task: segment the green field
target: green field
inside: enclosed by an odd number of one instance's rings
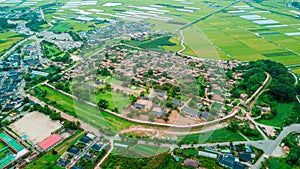
[[[50,31],[59,32],[66,32],[70,31],[70,29],[69,24],[65,23],[63,23],[61,24],[55,25],[54,27],[50,29]]]
[[[187,47],[188,46],[184,52],[183,50],[183,54],[191,55],[196,54],[196,56],[203,58],[209,58],[220,59],[218,53],[215,48],[213,44],[211,42],[203,33],[196,29],[193,29],[189,28],[183,31],[184,38],[185,36],[184,43]]]
[[[3,32],[5,33],[0,33],[0,55],[4,54],[4,52],[8,50],[15,44],[20,41],[24,39],[25,37],[14,32]]]
[[[91,102],[98,103],[99,99],[103,99],[108,101],[109,102],[109,106],[108,109],[110,110],[114,110],[116,107],[120,113],[122,113],[124,108],[128,106],[131,103],[129,97],[126,95],[125,97],[123,94],[115,92],[107,92],[105,93],[100,93],[95,95],[91,95]]]
[[[95,107],[93,107],[87,104],[77,100],[73,100],[73,99],[65,95],[61,94],[61,93],[46,86],[40,86],[39,88],[43,90],[46,90],[47,92],[46,98],[51,101],[56,101],[56,102],[60,107],[58,108],[63,108],[69,111],[70,111],[76,112],[77,117],[81,120],[100,130],[109,134],[117,133],[119,131],[129,127],[136,124],[129,122],[117,117],[105,112],[101,111],[100,111]]]
[[[300,75],[300,67],[296,68],[293,68],[292,71]]]
[[[138,144],[138,145],[132,147],[129,149],[139,154],[144,154],[146,156],[155,156],[155,155],[163,153],[169,151],[169,149],[167,148],[158,147],[145,145]]]
[[[0,159],[4,159],[2,158],[6,157],[7,152],[8,153],[12,153],[12,150],[9,148],[5,149],[3,149],[0,153]]]
[[[62,54],[63,53],[56,45],[52,44],[51,45],[47,42],[43,42],[42,40],[41,47],[42,48],[44,57],[51,58],[55,56],[58,56]]]
[[[295,103],[281,103],[276,106],[277,112],[276,116],[272,119],[268,120],[259,120],[259,124],[260,123],[277,127],[283,127],[284,125],[284,119],[285,119],[294,111],[292,110]]]
[[[272,157],[269,160],[269,166],[267,166],[271,169],[298,169],[298,167],[292,166],[286,163],[286,161],[280,158]]]
[[[239,141],[245,141],[245,140],[240,134],[236,132],[232,132],[228,130],[225,129],[227,128],[222,128],[224,129],[219,129],[214,131],[198,134],[194,134],[183,136],[179,136],[178,139],[184,143],[193,143],[191,142],[197,143],[201,143],[216,142],[220,142]]]
[[[0,150],[5,147],[7,146],[2,142],[0,140]]]

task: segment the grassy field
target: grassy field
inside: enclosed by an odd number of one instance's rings
[[[276,106],[277,112],[276,116],[273,119],[269,120],[260,120],[259,122],[263,124],[269,125],[277,127],[283,127],[284,123],[284,119],[286,119],[292,112],[293,107],[295,103],[281,103]]]
[[[50,31],[59,32],[66,32],[70,30],[69,24],[67,23],[64,23],[56,25],[54,27],[50,29]]]
[[[177,45],[171,46],[162,46],[162,48],[168,51],[175,52],[179,51],[180,49],[181,51],[182,46],[181,48],[180,41],[176,38],[171,38],[170,37],[169,42],[176,44]]]
[[[0,55],[4,54],[4,52],[8,50],[15,44],[20,41],[24,39],[25,37],[22,36],[14,32],[3,32],[5,33],[0,33]]]
[[[47,92],[46,98],[51,101],[56,101],[57,104],[67,110],[76,112],[78,119],[79,119],[102,131],[105,131],[111,133],[109,134],[116,133],[121,130],[129,127],[135,124],[130,122],[129,122],[102,111],[100,111],[95,107],[89,105],[80,101],[74,100],[73,99],[54,90],[46,86],[40,86],[41,90],[46,90]]]
[[[46,154],[39,158],[35,160],[25,167],[27,169],[39,169],[44,168],[59,169],[63,169],[63,168],[56,165],[57,160],[58,160],[63,153],[70,147],[78,141],[84,134],[85,133],[81,131],[79,132],[69,138],[57,146],[54,150],[58,152],[57,155],[52,154],[52,151],[47,152]]]
[[[222,142],[237,141],[245,141],[245,139],[238,133],[229,131],[224,128],[223,129],[215,130],[215,131],[198,134],[194,134],[183,136],[179,136],[178,139],[185,143],[190,143],[194,142],[199,143],[218,142]]]
[[[0,150],[5,147],[7,146],[2,142],[0,140]]]
[[[95,95],[91,95],[91,101],[95,103],[98,103],[99,99],[104,99],[108,101],[109,102],[109,106],[108,109],[110,110],[114,110],[116,107],[120,113],[124,111],[122,110],[129,105],[131,103],[129,97],[126,95],[125,97],[123,94],[115,92],[107,92],[105,93],[100,93]]]
[[[155,155],[163,153],[169,151],[169,149],[167,148],[158,147],[145,145],[137,144],[139,145],[136,145],[132,147],[130,147],[130,150],[132,150],[139,154],[144,154],[146,156],[155,156]]]
[[[295,167],[291,166],[284,161],[286,160],[282,160],[284,159],[278,158],[273,157],[269,159],[269,166],[267,166],[271,169],[298,169],[298,167]]]
[[[57,56],[63,53],[57,46],[53,44],[54,45],[51,45],[47,43],[41,43],[41,47],[43,51],[43,55],[48,58],[52,58],[53,56]]]

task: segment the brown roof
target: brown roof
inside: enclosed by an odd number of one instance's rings
[[[184,165],[187,166],[193,167],[196,168],[198,167],[198,161],[196,160],[191,159],[187,159],[184,161]]]

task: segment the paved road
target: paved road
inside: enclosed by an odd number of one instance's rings
[[[291,71],[289,71],[293,76],[295,79],[295,85],[294,83],[295,87],[298,83],[299,79],[297,76],[296,74],[295,76],[295,73]]]
[[[251,145],[263,150],[265,152],[264,157],[263,155],[256,164],[251,166],[250,167],[254,169],[257,169],[261,167],[261,162],[264,161],[265,156],[266,157],[273,156],[279,157],[282,155],[279,150],[279,146],[281,142],[289,133],[294,132],[300,132],[300,124],[294,124],[283,128],[283,130],[278,137],[274,140],[266,139],[268,140],[258,141],[243,141],[233,142],[234,145],[241,144]],[[203,146],[211,146],[224,145],[228,145],[231,143],[229,142],[223,142],[221,143],[215,143],[197,144],[193,145],[195,146],[189,145],[182,145],[181,148],[187,148]],[[177,148],[175,145],[174,148]]]
[[[112,151],[113,149],[114,144],[113,146],[113,140],[110,141],[110,146],[111,146],[109,150],[105,155],[100,161],[95,168],[96,169],[100,169],[101,168],[100,165],[102,164]]]
[[[271,77],[269,73],[266,73],[267,77],[263,83],[256,91],[250,98],[246,100],[245,104],[249,105],[247,104],[249,104],[252,99],[253,101],[253,97],[254,98],[261,93],[266,84],[269,82],[270,78]]]

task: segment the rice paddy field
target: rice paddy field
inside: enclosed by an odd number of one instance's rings
[[[298,68],[293,68],[292,71],[300,75],[300,67],[296,67]]]
[[[219,47],[228,54],[239,60],[246,60],[246,61],[262,59],[268,59],[283,63],[283,64],[288,65],[300,63],[300,46],[299,40],[300,36],[286,36],[285,33],[294,32],[298,32],[300,21],[294,18],[268,12],[264,13],[259,13],[259,16],[279,22],[284,27],[276,26],[260,25],[241,17],[245,17],[254,16],[253,12],[259,12],[255,9],[242,10],[246,12],[232,14],[231,12],[241,10],[233,7],[223,12],[217,14],[204,21],[197,23],[195,26],[203,32],[214,45]],[[240,2],[235,6],[245,6],[245,3]]]
[[[185,38],[184,42],[186,49],[183,53],[189,55],[203,58],[214,59],[223,59],[228,60],[235,59],[245,61],[251,61],[261,59],[270,59],[288,65],[300,63],[300,37],[292,33],[300,32],[300,20],[295,18],[296,14],[292,12],[291,8],[285,7],[281,1],[276,0],[276,2],[266,1],[260,4],[242,1],[214,14],[207,18],[195,23],[182,31]],[[126,0],[119,2],[106,0],[102,1],[96,0],[87,1],[79,0],[58,0],[59,5],[52,5],[51,8],[56,10],[45,11],[45,16],[48,21],[57,22],[51,31],[66,32],[70,30],[77,31],[88,30],[105,25],[102,21],[107,20],[118,19],[128,21],[140,21],[144,20],[154,24],[153,29],[168,31],[174,33],[173,43],[179,44],[180,38],[178,29],[184,25],[218,10],[232,3],[232,1],[227,1],[215,0],[211,1],[183,0],[167,0],[145,1]],[[40,7],[42,4],[49,3],[49,0],[43,0],[39,1],[31,0],[22,1],[20,6],[25,3],[30,4],[34,7]],[[167,50],[171,51],[182,50],[178,44],[176,47],[163,47]],[[256,16],[256,18],[248,18],[252,16]]]

